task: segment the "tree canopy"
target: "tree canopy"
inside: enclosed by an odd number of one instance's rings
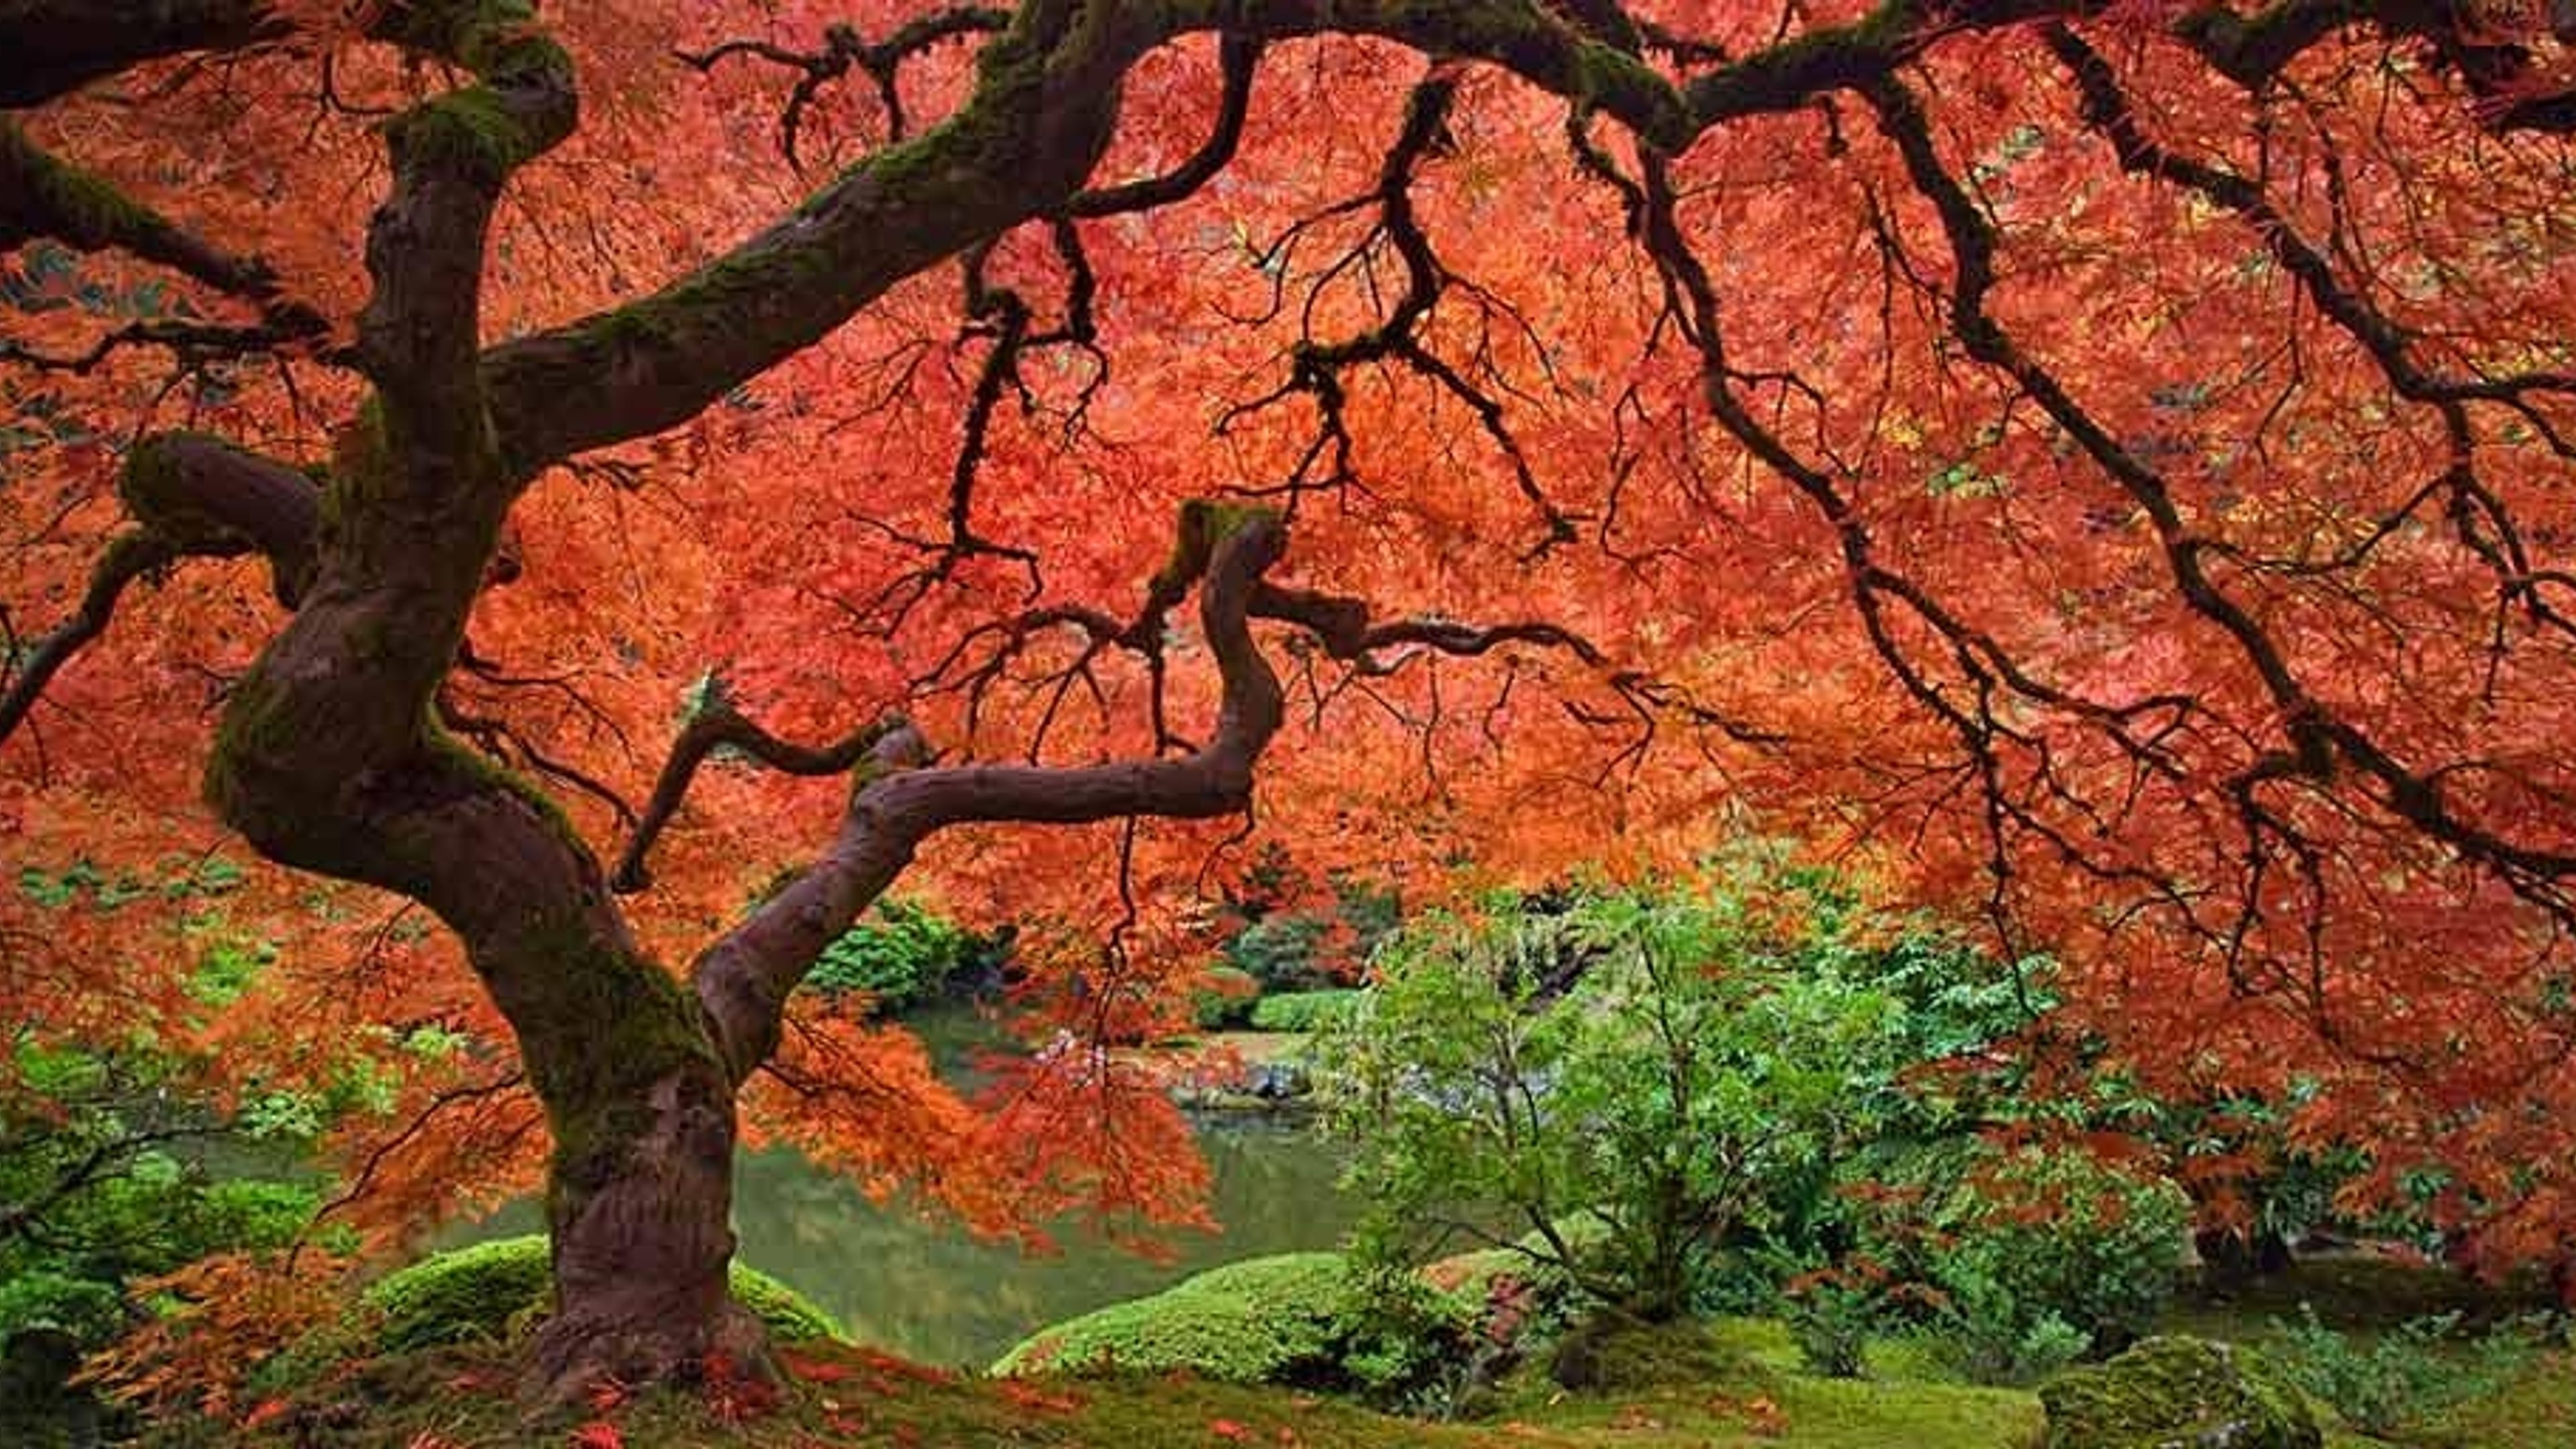
[[[119,911],[68,918],[23,891],[0,909],[13,1020],[259,1043],[260,1073],[330,1073],[355,1056],[419,1061],[383,1131],[348,1144],[371,1227],[513,1189],[548,1160],[559,1291],[547,1372],[653,1371],[724,1340],[725,1185],[737,1120],[998,1228],[1064,1200],[1185,1215],[1193,1179],[1177,1121],[1109,1043],[1183,1004],[1192,894],[1257,834],[1324,866],[1537,879],[1577,858],[1642,869],[1751,827],[1863,861],[1919,904],[1980,922],[2007,956],[2052,952],[2069,1007],[2146,1075],[2301,1096],[2304,1131],[2368,1139],[2382,1186],[2438,1171],[2444,1209],[2504,1258],[2556,1251],[2571,1225],[2576,836],[2563,708],[2575,679],[2576,59],[2565,5],[2367,0],[1709,4],[1694,0],[1033,0],[1011,9],[875,0],[532,7],[526,0],[19,0],[0,6],[1,403],[0,819],[26,872],[113,871]],[[974,914],[1059,922],[1021,941],[1068,1042],[971,1104],[937,1083],[909,1039],[792,996],[820,949],[911,868]],[[156,889],[235,836],[270,864],[232,887],[222,918],[289,941],[280,972],[219,1012],[191,997],[176,945],[210,926],[198,891]]]

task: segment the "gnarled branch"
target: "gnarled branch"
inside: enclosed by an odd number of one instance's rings
[[[770,756],[791,766],[819,764],[857,748],[866,757],[836,839],[823,856],[699,957],[692,978],[738,1081],[775,1050],[785,1000],[824,948],[891,884],[924,840],[942,828],[970,822],[1083,823],[1138,816],[1206,818],[1243,810],[1250,802],[1254,765],[1285,716],[1282,688],[1250,635],[1251,605],[1261,579],[1286,547],[1285,526],[1272,513],[1196,503],[1185,510],[1181,545],[1165,578],[1199,589],[1201,622],[1223,684],[1219,723],[1208,743],[1187,756],[1064,767],[989,764],[929,765],[930,747],[915,728],[898,719],[880,722],[827,751],[803,752],[776,745]],[[737,738],[767,740],[738,722],[722,729]]]

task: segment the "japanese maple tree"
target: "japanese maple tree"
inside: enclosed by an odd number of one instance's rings
[[[12,0],[0,10],[0,242],[9,252],[0,816],[25,862],[151,861],[235,833],[271,863],[230,909],[292,939],[281,977],[225,1015],[190,1009],[129,916],[79,928],[8,906],[10,1013],[49,1032],[144,1019],[283,1062],[435,1023],[496,1045],[415,1086],[401,1128],[352,1153],[363,1192],[409,1212],[501,1189],[544,1155],[559,1302],[536,1348],[544,1386],[672,1373],[753,1347],[724,1296],[730,1164],[745,1123],[994,1225],[1072,1194],[1185,1213],[1185,1147],[1149,1083],[1103,1044],[1136,1035],[1190,955],[1182,898],[1253,825],[1321,862],[1397,873],[1469,855],[1494,874],[1687,855],[1730,817],[1858,852],[1919,901],[1985,920],[2005,950],[2059,952],[2072,1005],[2151,1078],[2304,1093],[2303,1130],[2369,1141],[2384,1180],[2439,1166],[2449,1211],[2505,1254],[2549,1250],[2569,1225],[2576,835],[2562,706],[2575,682],[2576,59],[2563,3],[1704,3],[1700,0],[1034,0],[1012,9],[871,0],[602,1],[540,15],[524,0]],[[1059,921],[1029,951],[1071,1035],[982,1103],[949,1094],[902,1035],[808,1007],[794,989],[823,946],[911,869],[975,908]],[[443,927],[325,895],[311,877],[392,893]]]

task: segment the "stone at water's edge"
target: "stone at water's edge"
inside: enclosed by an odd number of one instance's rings
[[[2188,1337],[2154,1337],[2100,1365],[2072,1370],[2042,1385],[2038,1393],[2048,1416],[2045,1449],[2321,1449],[2322,1435],[2300,1392],[2249,1349]]]

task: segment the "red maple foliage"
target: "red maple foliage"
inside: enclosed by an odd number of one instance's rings
[[[1173,1013],[1199,944],[1189,902],[1254,835],[1423,888],[1539,876],[1574,858],[1645,869],[1749,825],[1801,837],[2024,951],[2059,954],[2076,1010],[2153,1082],[2315,1089],[2299,1131],[2368,1142],[2385,1185],[2432,1165],[2495,1254],[2555,1252],[2570,1229],[2576,776],[2567,759],[2576,398],[2576,54],[2539,5],[2060,3],[1354,3],[593,4],[35,1],[0,17],[0,242],[8,252],[0,820],[19,864],[179,879],[238,835],[266,860],[222,900],[225,925],[279,941],[281,965],[223,1012],[190,1001],[179,961],[203,895],[150,892],[109,914],[0,905],[10,1018],[62,1035],[149,1027],[279,1081],[379,1060],[401,1099],[348,1141],[354,1220],[383,1235],[554,1174],[565,1309],[542,1350],[562,1373],[659,1373],[721,1350],[722,1202],[736,1122],[1000,1232],[1068,1202],[1185,1217],[1200,1170],[1151,1080],[1106,1047]],[[986,1100],[961,1100],[901,1032],[813,1011],[789,991],[817,948],[906,871],[967,916],[1056,922],[1028,1004],[1064,1035]],[[591,1360],[644,1321],[668,1327],[660,1364]],[[692,1204],[660,1241],[635,1240],[631,1196]],[[429,1059],[405,1045],[429,1024],[466,1044]]]

